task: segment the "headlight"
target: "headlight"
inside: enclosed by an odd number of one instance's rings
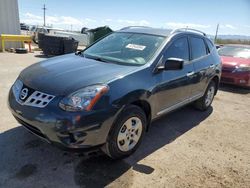
[[[236,70],[235,68],[234,72],[245,72],[250,71],[250,66],[249,65],[245,65],[243,64],[239,66],[236,66]]]
[[[19,99],[19,93],[20,93],[23,86],[23,83],[19,80],[17,79],[13,85],[12,87],[12,91],[16,99]]]
[[[61,108],[66,111],[81,111],[83,110],[90,111],[96,103],[101,97],[103,95],[109,90],[109,87],[106,85],[92,85],[79,90],[73,93],[61,100],[61,101],[59,104],[60,108]]]

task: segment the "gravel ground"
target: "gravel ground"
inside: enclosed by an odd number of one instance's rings
[[[0,53],[0,103],[1,111],[0,134],[0,187],[34,187],[38,188],[53,187],[101,187],[105,186],[112,187],[227,187],[250,187],[250,91],[230,86],[222,86],[210,109],[206,112],[199,112],[188,106],[165,116],[153,123],[151,128],[139,149],[135,154],[125,160],[112,161],[102,155],[98,154],[88,157],[82,154],[68,153],[60,150],[40,140],[28,132],[15,121],[7,107],[7,94],[9,89],[21,70],[32,63],[45,59],[39,52],[25,54]]]

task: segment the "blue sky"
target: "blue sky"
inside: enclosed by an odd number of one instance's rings
[[[113,29],[118,29],[125,26],[134,25],[141,25],[154,27],[167,28],[190,27],[202,30],[210,34],[214,34],[218,22],[220,25],[219,34],[233,34],[250,35],[250,0],[212,0],[208,1],[190,0],[150,0],[128,0],[124,1],[98,0],[92,0],[88,1],[78,0],[18,0],[19,6],[19,13],[21,22],[38,25],[43,23],[43,17],[42,7],[45,3],[47,8],[46,15],[47,24],[51,25],[58,28],[71,29],[71,25],[75,31],[83,27],[93,28],[99,26],[108,25]]]

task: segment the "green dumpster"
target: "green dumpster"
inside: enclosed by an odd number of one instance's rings
[[[100,27],[93,29],[87,30],[87,32],[89,35],[89,45],[93,43],[99,39],[112,32],[113,32],[112,29],[111,29],[107,26],[103,26],[105,27]]]

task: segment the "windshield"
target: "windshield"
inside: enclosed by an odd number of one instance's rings
[[[227,46],[220,48],[218,52],[220,54],[218,55],[225,56],[237,57],[241,58],[250,59],[250,47],[248,48],[249,47],[244,47],[230,46]]]
[[[87,58],[91,58],[100,60],[105,61],[133,65],[142,65],[148,62],[152,57],[156,51],[161,45],[165,38],[161,36],[152,35],[135,33],[120,33],[116,32],[118,33],[113,33],[109,35],[84,51],[84,56]]]

